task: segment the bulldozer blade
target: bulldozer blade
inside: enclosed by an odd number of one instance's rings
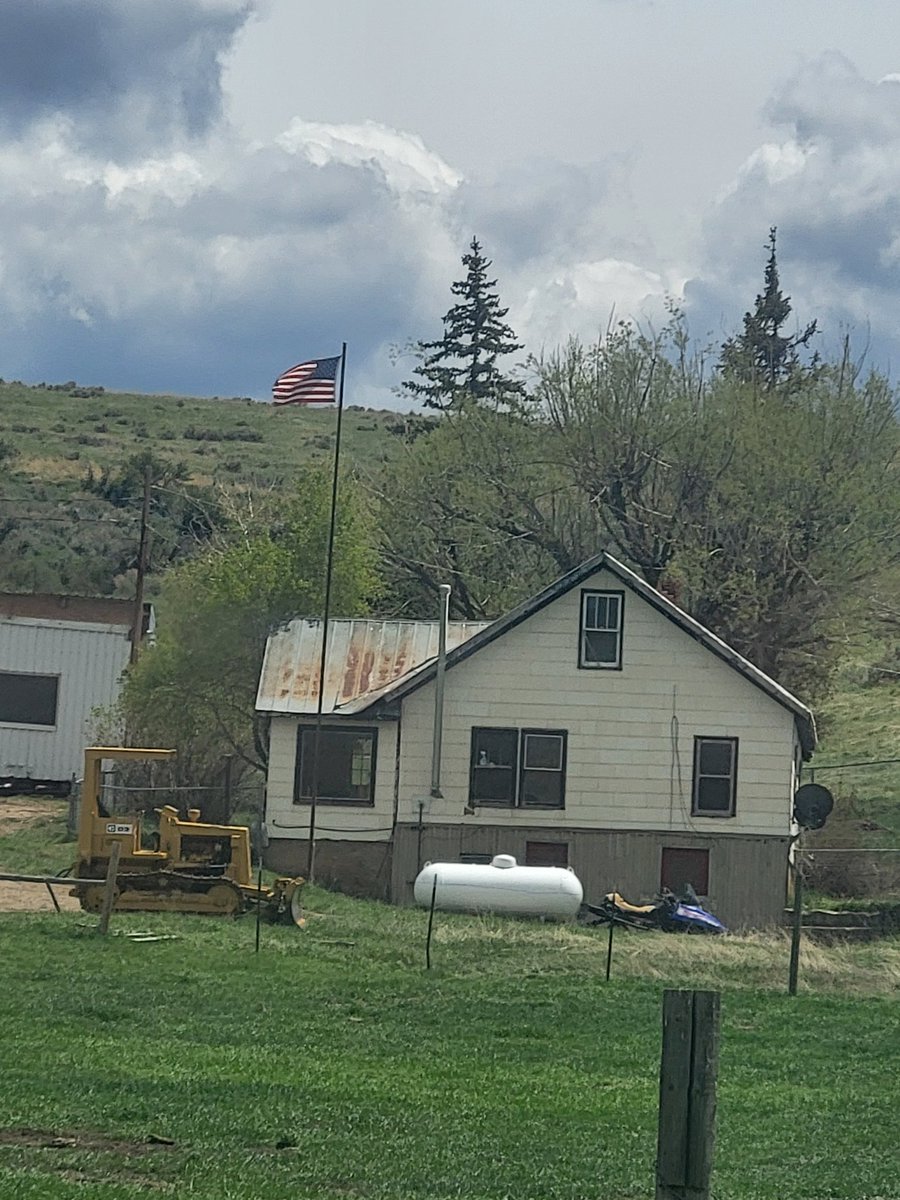
[[[305,928],[306,924],[306,920],[303,915],[302,898],[302,887],[297,887],[292,894],[289,907],[290,917],[294,925],[299,928]]]

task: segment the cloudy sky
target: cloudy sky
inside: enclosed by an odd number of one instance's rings
[[[722,341],[760,290],[769,225],[779,226],[779,267],[799,325],[818,317],[823,353],[835,353],[846,330],[873,364],[898,376],[900,361],[900,6],[893,0],[440,0],[42,0],[5,7],[0,52],[0,376],[34,382],[70,379],[130,390],[267,397],[274,374],[299,359],[349,349],[348,402],[384,405],[410,365],[395,362],[391,347],[439,334],[462,251],[475,233],[492,259],[510,321],[531,352],[553,347],[571,333],[593,338],[613,314],[658,322],[668,295],[682,302],[697,340]]]

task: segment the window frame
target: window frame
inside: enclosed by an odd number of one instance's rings
[[[588,670],[612,670],[621,671],[623,667],[624,620],[625,590],[591,588],[581,589],[580,596],[578,643],[578,668]],[[609,598],[613,597],[618,600],[618,624],[615,630],[608,629],[602,630],[597,629],[587,630],[585,622],[587,603],[590,598],[600,596]],[[615,632],[617,636],[617,652],[615,661],[603,662],[586,661],[586,632],[597,632]]]
[[[469,801],[470,806],[505,808],[515,808],[518,792],[519,750],[520,730],[514,727],[502,726],[472,726],[470,733]],[[511,770],[512,794],[510,801],[493,799],[476,799],[474,794],[475,790],[475,772],[479,765],[476,761],[476,747],[478,735],[483,732],[515,735],[516,743],[514,760],[510,768],[501,768]]]
[[[17,671],[2,669],[0,673],[0,681],[5,677],[12,677],[16,679],[35,679],[54,682],[53,709],[53,721],[49,723],[28,720],[21,717],[10,719],[0,718],[0,727],[11,728],[19,728],[37,731],[52,731],[57,729],[59,724],[59,713],[61,674],[51,672],[41,672]]]
[[[691,817],[700,817],[712,819],[730,819],[736,816],[739,741],[738,737],[732,737],[709,735],[695,735],[693,764]],[[728,777],[730,784],[728,810],[710,811],[700,805],[700,793],[702,780],[706,778],[713,779],[725,779],[722,775],[702,775],[700,771],[700,759],[703,745],[707,743],[728,744],[731,748],[731,769]]]
[[[377,767],[378,726],[348,726],[333,724],[322,724],[321,731],[323,735],[321,749],[324,753],[326,741],[325,735],[329,733],[338,733],[345,736],[363,736],[371,738],[371,760],[368,798],[316,796],[316,804],[337,807],[375,807],[375,798]],[[297,729],[293,794],[293,805],[308,806],[312,804],[312,797],[301,795],[301,788],[303,765],[303,746],[304,734],[308,734],[315,738],[316,726],[309,724],[299,724]]]
[[[533,811],[561,811],[565,809],[568,731],[560,729],[534,728],[521,728],[505,726],[472,726],[470,731],[469,806],[494,808],[524,812]],[[476,746],[479,736],[482,732],[516,734],[515,760],[512,766],[513,793],[510,800],[484,800],[475,797]],[[522,804],[524,774],[525,770],[545,770],[560,777],[560,803],[552,805]],[[553,737],[560,741],[560,768],[525,767],[525,739],[530,736]]]

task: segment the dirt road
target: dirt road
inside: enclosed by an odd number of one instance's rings
[[[0,837],[10,835],[42,823],[60,814],[64,809],[59,800],[28,797],[13,797],[8,799],[0,799]],[[54,911],[53,904],[46,887],[42,885],[0,881],[0,912],[33,912]],[[58,886],[54,886],[54,892],[61,908],[65,911],[79,911],[79,903],[68,895],[69,885],[63,882]],[[4,854],[0,849],[0,870],[11,872],[21,870],[19,864],[3,862]]]

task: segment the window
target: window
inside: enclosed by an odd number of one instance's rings
[[[679,847],[663,847],[661,861],[660,885],[662,889],[677,893],[689,883],[699,897],[709,895],[709,850]]]
[[[470,797],[472,803],[503,804],[515,804],[519,730],[482,728],[472,730]]]
[[[563,842],[546,842],[526,841],[525,860],[526,866],[568,867],[568,844]]]
[[[51,727],[56,725],[59,676],[0,672],[0,722]]]
[[[566,733],[558,731],[526,730],[495,728],[472,728],[470,779],[470,804],[514,806],[525,808],[562,808],[564,804]]]
[[[694,748],[693,797],[692,814],[696,816],[731,817],[735,815],[738,740],[734,738],[695,737]]]
[[[622,637],[624,598],[624,592],[583,591],[581,597],[580,641],[579,650],[579,666],[583,668],[622,669]]]
[[[318,786],[316,790],[317,801],[358,805],[374,805],[375,761],[377,729],[353,729],[322,726],[318,761]],[[314,727],[301,727],[298,731],[297,760],[295,774],[295,803],[309,803],[312,798],[316,731]]]

